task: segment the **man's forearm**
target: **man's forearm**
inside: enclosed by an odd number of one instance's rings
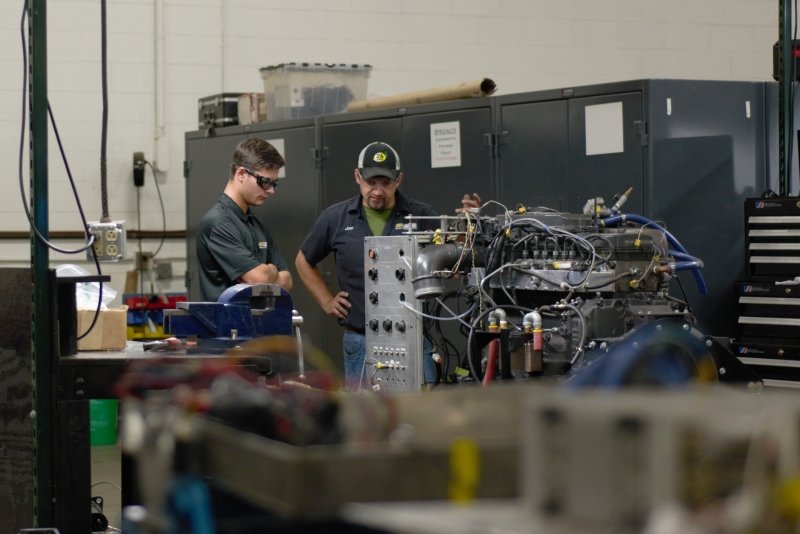
[[[292,277],[290,271],[278,271],[277,267],[273,264],[261,264],[242,275],[239,279],[240,282],[253,284],[256,283],[274,283],[289,291],[293,288],[293,283]]]

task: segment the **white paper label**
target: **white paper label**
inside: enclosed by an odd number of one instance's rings
[[[430,125],[431,151],[431,168],[461,167],[460,132],[460,122],[456,121],[443,123],[435,123]]]
[[[622,102],[613,102],[605,104],[586,106],[585,115],[586,155],[594,155],[624,152],[623,125],[623,111]]]

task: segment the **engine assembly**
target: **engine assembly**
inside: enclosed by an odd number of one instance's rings
[[[368,377],[373,388],[418,389],[420,382],[419,362],[423,357],[422,338],[431,340],[439,358],[445,352],[444,375],[454,366],[448,360],[457,357],[456,369],[485,384],[495,379],[528,378],[546,376],[569,378],[603,359],[643,326],[659,322],[656,332],[666,328],[672,340],[667,351],[663,342],[658,357],[679,361],[688,377],[719,377],[719,371],[754,384],[760,382],[710,337],[696,330],[689,302],[670,293],[677,286],[682,292],[681,271],[692,275],[701,295],[707,293],[700,259],[688,253],[662,224],[641,216],[620,213],[621,201],[608,209],[600,198],[591,200],[581,214],[559,212],[544,208],[520,208],[489,216],[478,210],[465,211],[456,217],[442,215],[437,232],[416,232],[402,238],[368,237],[365,244],[365,273],[371,273],[373,286],[367,302]],[[444,321],[457,322],[467,342],[463,351],[456,351],[452,336],[435,336],[431,332]],[[405,244],[378,259],[372,254],[398,239],[405,239]],[[702,364],[711,354],[726,361],[710,366]],[[390,275],[403,271],[411,275],[399,281]],[[402,333],[384,327],[396,324],[404,326]],[[398,289],[386,284],[387,278],[404,286]],[[378,280],[381,266],[389,272]],[[408,332],[417,334],[414,339],[403,335]],[[415,376],[403,376],[411,368]],[[698,354],[697,344],[706,349]]]

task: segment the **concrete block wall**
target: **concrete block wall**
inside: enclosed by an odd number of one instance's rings
[[[185,194],[182,173],[184,132],[197,129],[197,98],[221,92],[254,92],[264,90],[259,67],[294,61],[373,64],[369,94],[388,95],[484,77],[495,79],[501,94],[641,78],[682,78],[761,81],[771,79],[771,48],[778,35],[778,1],[765,0],[345,0],[107,0],[109,100],[108,159],[109,215],[124,220],[129,228],[181,230],[185,228]],[[49,97],[87,218],[97,220],[101,214],[99,157],[101,122],[100,35],[100,0],[49,0],[48,8]],[[22,95],[22,52],[20,34],[23,0],[0,2],[0,176],[0,196],[0,232],[28,230],[20,196],[18,160]],[[52,133],[49,158],[49,229],[80,231],[81,224]],[[167,240],[157,258],[173,262],[174,279],[156,281],[154,291],[182,291],[186,260],[183,240]],[[140,150],[163,171],[157,173],[167,221],[163,223],[155,182],[148,167],[137,214],[137,192],[132,180],[132,153]],[[0,239],[0,265],[27,265],[31,246],[27,240]],[[163,138],[156,153],[157,43],[163,42]],[[127,261],[102,266],[112,277],[111,287],[121,292],[139,243],[130,241]],[[92,269],[84,257],[51,253],[51,264],[74,263]],[[160,244],[155,238],[142,241],[142,251],[153,252]],[[24,152],[23,183],[27,192],[29,163]],[[76,248],[78,241],[58,244]],[[220,176],[219,189],[227,177]]]

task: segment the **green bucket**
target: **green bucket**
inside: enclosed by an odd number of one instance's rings
[[[116,443],[117,439],[117,423],[118,399],[90,399],[90,443],[92,446],[99,445],[112,445]]]

